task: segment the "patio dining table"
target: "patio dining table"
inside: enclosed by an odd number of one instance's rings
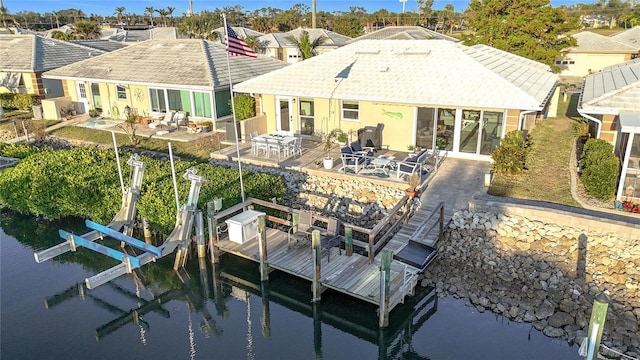
[[[258,136],[251,139],[252,142],[263,143],[265,147],[265,152],[266,158],[269,158],[272,150],[272,147],[274,144],[277,151],[277,161],[280,162],[280,155],[283,151],[285,155],[289,153],[290,145],[297,139],[293,136],[287,136],[264,134]],[[259,147],[252,144],[252,149],[256,149],[256,156],[258,151]]]

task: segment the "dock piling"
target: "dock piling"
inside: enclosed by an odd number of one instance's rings
[[[321,253],[322,255],[320,232],[319,230],[313,230],[312,235],[312,250],[313,262],[315,271],[312,284],[313,302],[317,302],[320,301],[321,291]]]
[[[379,320],[379,326],[380,328],[388,326],[389,320],[389,292],[390,284],[389,280],[390,276],[390,268],[392,257],[392,252],[388,250],[384,250],[381,254],[380,277],[380,295]]]
[[[344,234],[345,242],[345,252],[346,256],[352,256],[353,252],[353,242],[352,231],[352,227],[348,226],[344,226],[345,236]]]
[[[267,261],[268,259],[267,254],[266,233],[265,220],[265,216],[263,215],[258,217],[258,237],[260,257],[260,269],[261,281],[268,281],[268,266]]]

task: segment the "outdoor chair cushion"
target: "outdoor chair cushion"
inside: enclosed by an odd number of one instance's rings
[[[353,153],[352,149],[348,146],[345,146],[341,148],[341,154],[353,154]]]
[[[350,146],[351,150],[355,153],[358,153],[368,157],[373,157],[374,154],[373,151],[365,151],[361,146],[359,142],[360,141],[355,141],[350,144]]]
[[[365,163],[366,159],[363,157],[352,157],[345,159],[345,164],[348,165],[354,165],[358,164],[359,165]]]

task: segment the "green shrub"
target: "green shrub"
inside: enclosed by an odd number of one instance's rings
[[[119,183],[117,165],[113,151],[104,149],[82,148],[56,151],[42,148],[27,156],[28,151],[19,147],[3,145],[0,149],[0,153],[15,157],[25,156],[21,162],[0,172],[0,206],[20,212],[54,218],[69,216],[88,217],[100,223],[109,223],[121,205],[121,192]],[[139,216],[148,218],[152,229],[168,235],[175,225],[176,210],[170,163],[144,157],[140,158],[146,166],[140,197],[137,208]],[[181,204],[185,203],[189,192],[190,182],[183,180],[182,175],[190,167],[194,166],[200,175],[208,179],[201,188],[198,205],[199,209],[206,209],[206,203],[215,197],[222,198],[224,209],[241,202],[238,170],[230,168],[214,167],[207,163],[186,162],[178,161],[175,165]],[[280,177],[243,171],[244,186],[247,197],[282,200],[287,191]],[[122,169],[125,182],[130,176],[130,168],[124,165]],[[120,158],[124,163],[128,155],[123,153]]]
[[[0,95],[0,105],[5,109],[14,109],[31,110],[31,107],[39,103],[38,97],[37,95],[29,94],[4,93]]]
[[[237,120],[242,120],[254,117],[255,115],[255,101],[253,97],[248,94],[241,94],[234,97],[235,113]],[[229,101],[230,107],[231,105],[231,101]]]
[[[40,152],[41,150],[40,148],[32,146],[25,144],[15,144],[1,143],[0,141],[0,156],[15,158],[23,159],[29,156]]]
[[[588,194],[598,199],[607,200],[613,197],[618,179],[620,166],[619,160],[613,152],[613,146],[604,140],[596,139],[589,139],[584,145],[581,158],[579,163],[582,170],[581,180]]]
[[[506,175],[513,175],[521,172],[525,169],[526,161],[526,156],[528,152],[528,144],[522,131],[511,131],[505,135],[500,144],[494,150],[491,154],[493,160],[492,169],[495,174]]]

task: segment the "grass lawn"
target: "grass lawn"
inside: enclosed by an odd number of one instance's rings
[[[530,151],[527,158],[525,172],[515,176],[496,176],[487,193],[494,195],[525,199],[536,200],[578,207],[580,206],[572,197],[570,188],[569,158],[574,139],[573,134],[573,125],[575,121],[566,117],[560,118],[549,118],[537,124],[530,134]]]
[[[210,152],[218,150],[219,145],[217,141],[214,137],[210,137],[188,142],[171,141],[172,149],[174,154],[183,158],[194,159],[205,161],[210,158]],[[96,131],[87,131],[86,127],[66,126],[51,132],[51,135],[59,136],[61,137],[111,145],[113,143],[111,132],[98,130]],[[144,149],[161,152],[168,154],[168,141],[154,138],[149,138],[142,136],[138,147]],[[131,146],[131,142],[126,134],[116,134],[116,140],[119,147],[126,147]]]

